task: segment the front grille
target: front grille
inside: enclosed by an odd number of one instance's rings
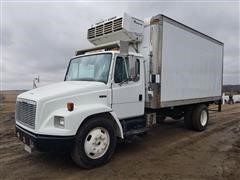
[[[34,101],[27,100],[23,99],[16,101],[16,120],[22,124],[25,125],[30,128],[35,129],[35,125],[36,107],[36,102]]]

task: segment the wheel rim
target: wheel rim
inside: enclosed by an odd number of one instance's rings
[[[106,152],[109,146],[110,142],[110,137],[108,132],[105,128],[101,127],[97,127],[97,128],[92,129],[87,135],[85,139],[84,148],[85,152],[88,157],[92,159],[96,159],[102,157]]]
[[[206,110],[203,110],[201,113],[200,121],[202,126],[205,126],[207,122],[207,118],[208,119]]]

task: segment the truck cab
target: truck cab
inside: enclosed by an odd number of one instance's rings
[[[110,144],[110,135],[104,136],[107,132],[107,127],[112,130],[114,140],[112,140],[113,148],[116,144],[117,138],[123,139],[127,136],[146,132],[145,120],[144,118],[145,110],[144,106],[145,98],[145,91],[144,62],[143,57],[139,54],[134,53],[124,54],[117,50],[111,51],[103,50],[99,52],[91,52],[76,56],[71,59],[68,66],[64,82],[62,82],[28,91],[18,96],[16,103],[16,132],[18,137],[25,143],[25,150],[30,151],[35,150],[43,151],[61,149],[72,149],[76,143],[76,138],[81,130],[91,120],[95,120],[102,119],[108,123],[105,129],[102,127],[91,133],[85,138],[90,137],[97,139],[96,142],[101,144],[106,143],[106,146],[102,146],[98,153],[94,153],[88,149],[89,160],[97,155],[96,154],[106,153],[105,150]],[[129,128],[127,119],[136,119],[137,128]],[[76,159],[76,151],[73,156],[77,163],[81,162],[80,157]],[[84,167],[89,167],[93,165],[79,164]],[[105,137],[106,141],[98,137]],[[134,133],[132,130],[138,130]]]

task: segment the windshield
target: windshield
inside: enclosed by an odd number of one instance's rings
[[[71,61],[67,73],[66,77],[66,81],[98,81],[103,82],[107,84],[110,67],[111,62],[112,54],[97,54],[93,55],[90,55],[76,58],[72,60]]]

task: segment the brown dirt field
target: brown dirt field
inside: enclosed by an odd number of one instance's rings
[[[151,130],[147,135],[138,138],[131,143],[119,143],[112,159],[105,165],[101,167],[89,170],[82,169],[73,163],[68,154],[64,153],[42,153],[36,152],[29,154],[23,150],[23,144],[15,137],[14,130],[14,108],[15,100],[12,99],[17,96],[12,93],[6,95],[5,101],[0,110],[0,179],[96,179],[191,179],[217,179],[239,179],[240,175],[240,104],[230,105],[224,105],[222,113],[211,111],[209,125],[207,130],[203,132],[197,132],[186,130],[182,121],[177,121],[167,120],[166,123],[159,125]],[[216,106],[210,106],[211,110]]]
[[[15,102],[17,95],[25,91],[18,90],[14,91],[16,90],[12,90],[10,91],[0,91],[0,112],[13,112],[15,108]]]

